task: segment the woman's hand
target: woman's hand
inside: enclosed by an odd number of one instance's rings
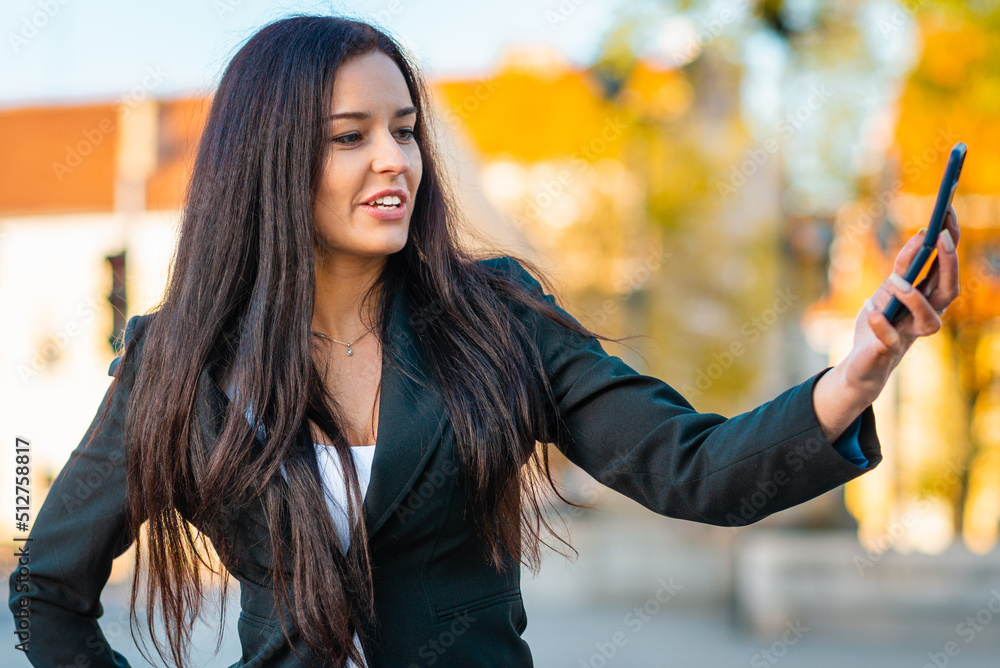
[[[937,243],[936,267],[914,289],[904,290],[908,285],[902,278],[923,242],[925,234],[923,230],[908,240],[896,257],[893,273],[866,302],[856,321],[853,349],[843,363],[843,380],[846,386],[870,403],[877,397],[887,383],[889,376],[918,337],[934,334],[941,328],[941,315],[959,294],[959,268],[956,247],[960,234],[957,217],[953,207],[949,207],[944,226]],[[910,311],[893,327],[882,313],[893,295]]]

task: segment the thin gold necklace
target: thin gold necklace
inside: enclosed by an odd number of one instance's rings
[[[362,338],[373,329],[369,328],[367,331],[350,343],[339,341],[322,333],[312,330],[312,334],[328,340],[343,344],[347,346],[346,355],[351,356],[353,355],[352,345]]]

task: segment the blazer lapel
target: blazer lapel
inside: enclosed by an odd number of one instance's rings
[[[441,439],[446,421],[443,400],[430,371],[424,350],[415,331],[416,318],[413,312],[410,291],[405,286],[393,300],[388,329],[392,345],[411,373],[422,381],[420,385],[405,374],[388,354],[383,354],[381,377],[382,385],[376,443],[371,475],[364,502],[365,516],[369,537],[373,536],[408,494]]]
[[[407,495],[440,442],[446,421],[443,400],[430,371],[424,351],[414,327],[416,321],[411,307],[409,290],[404,287],[393,299],[388,324],[388,336],[402,364],[422,382],[417,383],[403,372],[396,360],[384,352],[381,367],[381,389],[377,436],[371,474],[363,505],[369,539],[380,529]],[[208,448],[212,450],[230,400],[216,380],[215,373],[220,361],[214,357],[203,370],[199,383],[210,415],[201,420],[202,433]]]

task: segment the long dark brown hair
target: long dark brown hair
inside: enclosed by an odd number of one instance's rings
[[[229,529],[248,499],[263,498],[270,537],[276,610],[290,609],[291,621],[312,650],[339,665],[362,661],[352,639],[365,623],[376,624],[362,499],[341,413],[314,364],[310,331],[315,285],[312,201],[325,159],[323,116],[327,113],[337,69],[348,58],[380,51],[399,65],[418,115],[414,129],[423,169],[405,248],[388,256],[382,272],[365,295],[363,305],[374,304],[374,330],[385,356],[396,357],[385,327],[394,297],[406,288],[453,430],[472,515],[491,562],[499,571],[508,554],[538,572],[542,527],[572,549],[545,521],[546,483],[563,503],[586,508],[563,497],[550,475],[547,443],[562,444],[563,425],[532,332],[512,310],[530,308],[585,336],[620,341],[591,331],[503,272],[478,261],[495,255],[461,248],[455,237],[461,218],[446,187],[431,138],[425,85],[405,52],[391,37],[364,22],[329,16],[297,15],[268,24],[248,40],[229,63],[214,96],[189,183],[178,241],[165,292],[141,336],[131,338],[108,396],[122,383],[130,388],[126,427],[128,504],[130,537],[138,537],[145,521],[150,577],[146,580],[147,623],[152,630],[155,606],[159,603],[174,665],[185,666],[193,620],[199,617],[203,595],[200,563],[221,579],[223,611],[228,579],[214,568],[206,537],[223,565],[235,562]],[[341,552],[323,495],[314,450],[304,447],[309,421],[322,430],[338,454],[348,482],[351,550]],[[223,359],[237,396],[223,416],[197,416],[199,377],[212,359]],[[251,404],[270,437],[261,445],[243,411]],[[143,543],[137,540],[131,598],[134,621]],[[204,443],[198,420],[222,420],[215,443]],[[551,281],[530,261],[515,257],[552,292]],[[289,543],[279,528],[290,526]],[[165,656],[154,632],[156,652]],[[294,603],[289,606],[287,574]]]

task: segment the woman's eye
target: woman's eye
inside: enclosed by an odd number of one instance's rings
[[[333,138],[331,141],[344,144],[349,144],[354,142],[348,140],[348,138],[353,137],[360,137],[359,133],[353,132],[337,137]]]
[[[357,143],[360,137],[360,133],[356,132],[353,132],[333,138],[329,141],[349,145]],[[415,139],[415,133],[412,128],[403,128],[398,131],[406,140]]]

